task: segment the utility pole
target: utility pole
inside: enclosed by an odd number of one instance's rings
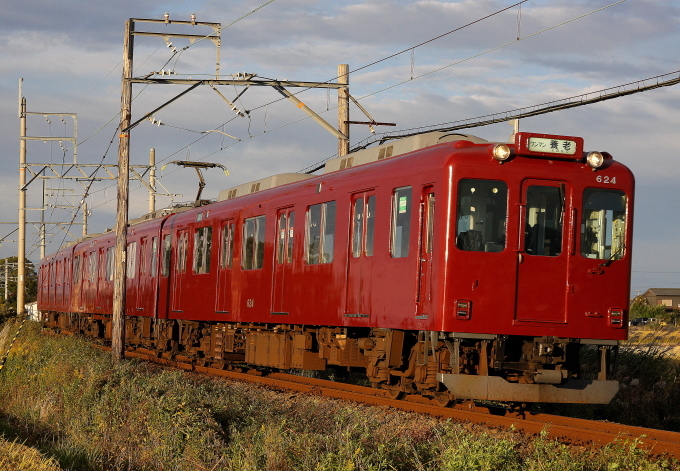
[[[340,64],[338,67],[338,83],[347,85],[341,88],[338,88],[338,129],[347,139],[338,139],[338,157],[349,154],[349,145],[350,147],[349,134],[349,64]]]
[[[87,235],[88,231],[88,216],[89,216],[86,202],[83,202],[82,207],[82,213],[83,221],[82,234],[84,238]]]
[[[156,188],[155,186],[156,182],[155,175],[155,148],[151,148],[149,156],[149,187],[150,185],[149,194],[149,205],[148,207],[149,213],[153,213],[155,210],[155,198],[156,194],[155,192]]]
[[[113,303],[112,350],[113,359],[117,362],[123,359],[124,353],[125,312],[126,302],[127,230],[128,220],[129,188],[129,129],[131,118],[132,84],[129,80],[132,76],[132,69],[134,40],[133,33],[134,24],[132,20],[127,20],[125,29],[122,80],[121,107],[121,116],[119,144],[117,195],[116,240]]]
[[[17,314],[22,315],[25,311],[25,250],[26,226],[26,141],[26,100],[23,96],[20,79],[19,105],[20,131],[19,194],[18,247],[17,254],[18,258],[17,275]]]
[[[5,278],[4,285],[4,295],[5,303],[8,299],[8,265],[9,261],[8,263],[7,257],[4,262],[4,280]]]

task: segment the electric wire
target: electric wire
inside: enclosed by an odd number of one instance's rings
[[[494,52],[523,40],[530,38],[586,17],[626,1],[627,0],[620,0],[606,6],[544,29],[521,38],[514,40],[444,66],[435,69],[381,89],[356,99],[359,101],[405,84],[412,81],[432,74],[453,66],[460,64],[489,53]],[[408,51],[454,32],[488,18],[524,2],[520,2],[512,6],[489,15],[444,34],[438,36],[422,43],[361,67],[353,70],[355,71],[362,70],[373,65]],[[262,132],[257,134],[249,135],[248,139],[242,139],[242,142],[289,126],[310,119],[311,117],[307,116],[296,120]],[[280,98],[248,110],[249,113],[283,100],[286,98]],[[310,87],[293,94],[298,94],[311,89]],[[326,80],[325,84],[339,78],[335,77],[335,79]],[[336,105],[325,112],[337,109]],[[329,157],[322,162],[332,159],[336,155]],[[323,112],[317,114],[323,114]]]
[[[419,75],[412,78],[384,88],[358,98],[360,100],[370,97],[412,81],[440,71],[467,61],[498,50],[520,41],[567,24],[623,2],[626,0],[621,0],[604,7],[542,30],[532,34],[504,44],[475,55]],[[524,0],[511,6],[461,27],[394,54],[368,64],[354,70],[349,73],[361,70],[408,51],[412,51],[416,48],[471,25],[514,7],[528,0]],[[286,127],[309,119],[307,116],[289,123],[252,135],[249,132],[249,137],[225,147],[221,146],[220,149],[208,155],[213,155],[240,142],[260,136],[266,133],[275,131]],[[243,16],[220,29],[221,31],[273,2],[275,0],[270,0]],[[166,160],[187,148],[207,135],[207,133],[193,142],[161,160],[161,162]],[[252,109],[251,112],[279,101],[284,100],[281,98],[271,102]],[[192,44],[184,48],[182,51],[186,49],[200,40],[197,40]],[[310,88],[308,88],[296,93],[302,93]],[[201,39],[206,39],[212,36],[208,35]],[[170,59],[166,64],[175,56],[174,52]],[[224,123],[218,127],[223,126],[228,123]],[[334,80],[330,78],[327,82]],[[109,122],[113,121],[114,117]]]

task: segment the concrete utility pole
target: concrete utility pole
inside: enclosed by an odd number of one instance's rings
[[[18,247],[17,254],[18,258],[17,275],[17,313],[21,315],[25,313],[25,249],[26,227],[26,132],[26,99],[22,96],[21,81],[19,94],[20,108],[19,112],[20,124],[19,188],[18,241]]]
[[[126,305],[126,281],[127,237],[129,193],[129,129],[131,117],[132,84],[129,80],[132,76],[134,38],[133,33],[134,24],[132,20],[127,20],[125,29],[122,80],[121,109],[121,117],[119,141],[117,196],[116,239],[113,304],[112,353],[114,361],[122,361],[124,354],[125,311]]]
[[[347,139],[338,139],[338,156],[343,156],[348,154],[350,145],[349,124],[349,64],[340,64],[338,67],[338,83],[348,85],[338,89],[338,129]]]
[[[149,205],[148,207],[149,213],[153,213],[155,210],[155,198],[156,194],[155,192],[156,188],[155,186],[156,182],[155,175],[155,148],[150,148],[149,161]]]

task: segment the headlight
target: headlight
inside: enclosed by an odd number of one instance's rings
[[[600,167],[603,163],[604,159],[603,155],[599,152],[591,152],[587,154],[586,159],[587,164],[594,169]]]
[[[493,158],[498,161],[501,162],[505,161],[509,159],[511,155],[511,151],[508,145],[504,144],[499,144],[494,147],[492,153]]]

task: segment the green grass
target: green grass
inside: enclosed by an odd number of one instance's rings
[[[58,462],[62,469],[85,470],[377,470],[653,470],[680,469],[675,462],[653,460],[645,453],[623,443],[601,449],[568,447],[547,438],[546,434],[532,438],[514,431],[500,431],[467,424],[459,424],[401,411],[260,388],[256,386],[162,368],[137,361],[126,361],[115,367],[107,354],[75,338],[61,338],[42,335],[37,325],[27,325],[17,341],[0,376],[0,428],[11,441],[16,438]]]

